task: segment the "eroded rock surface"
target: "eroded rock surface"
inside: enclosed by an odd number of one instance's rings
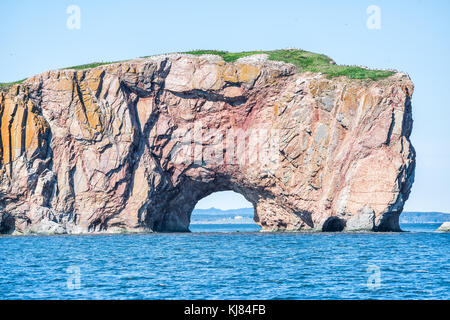
[[[436,230],[439,232],[450,232],[450,222],[445,222]]]
[[[50,71],[33,77],[0,95],[1,128],[0,195],[0,233],[71,233],[133,231],[188,231],[191,212],[200,199],[216,191],[233,190],[240,193],[254,205],[256,222],[265,230],[305,230],[328,231],[355,230],[400,231],[398,220],[414,180],[415,152],[409,140],[412,127],[411,102],[413,87],[408,75],[399,73],[380,81],[352,80],[344,77],[329,79],[324,75],[298,72],[293,65],[267,60],[266,56],[252,56],[228,64],[217,56],[197,56],[174,54],[141,59],[84,70],[66,70]],[[262,152],[251,148],[252,142],[270,145],[269,161],[262,161]],[[246,136],[244,147],[234,142]],[[256,140],[251,136],[256,132],[261,133]]]

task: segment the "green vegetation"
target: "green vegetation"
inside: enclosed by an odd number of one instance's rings
[[[89,69],[104,65],[112,64],[117,62],[95,62],[93,63],[92,63],[81,65],[69,67],[63,68],[63,70],[72,69],[78,70]]]
[[[345,76],[351,79],[370,79],[376,81],[393,75],[396,72],[384,70],[372,70],[356,66],[336,65],[331,58],[322,54],[318,54],[302,50],[292,49],[285,50],[263,51],[253,51],[233,53],[232,52],[213,50],[198,50],[183,52],[187,54],[200,55],[208,54],[219,55],[227,62],[233,62],[240,58],[263,53],[269,55],[269,60],[286,62],[294,65],[299,69],[299,73],[308,71],[326,74],[329,78]],[[64,68],[63,70],[70,69],[80,70],[93,68],[104,65],[127,61],[127,60],[122,61],[106,62],[97,62],[81,65]],[[6,91],[13,85],[22,83],[25,79],[19,81],[8,83],[0,83],[0,91]],[[141,58],[148,58],[148,55]]]
[[[97,62],[81,65],[64,68],[61,70],[73,69],[78,70],[89,69],[104,65],[106,65],[114,63],[121,62],[122,61],[117,61],[115,62]],[[20,84],[27,79],[24,79],[19,81],[7,83],[0,83],[0,91],[5,91],[9,90],[9,88],[16,84]]]
[[[19,84],[26,80],[27,79],[23,79],[18,81],[7,83],[0,83],[0,91],[5,91],[9,90],[10,87],[16,84]]]
[[[234,53],[224,51],[208,50],[193,50],[195,51],[183,52],[187,54],[200,55],[208,54],[217,55],[221,56],[226,62],[233,62],[240,58],[257,54],[266,53],[268,52],[266,51],[253,51]]]
[[[336,65],[331,58],[325,55],[310,52],[302,50],[292,49],[286,50],[264,51],[254,51],[234,53],[224,51],[208,50],[197,50],[186,52],[185,53],[196,55],[210,54],[219,55],[227,62],[233,62],[240,58],[256,54],[266,54],[269,56],[269,60],[280,61],[293,64],[298,68],[300,72],[310,71],[313,72],[319,72],[327,75],[331,78],[335,77],[344,76],[353,79],[366,79],[377,80],[388,77],[394,74],[396,72],[383,70],[372,70],[360,67],[354,66]]]

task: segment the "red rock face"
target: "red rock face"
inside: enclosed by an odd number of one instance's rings
[[[380,81],[352,80],[344,77],[331,79],[322,74],[298,73],[293,65],[268,60],[262,55],[243,58],[234,63],[226,63],[218,56],[167,55],[109,65],[83,71],[65,70],[48,72],[29,79],[0,96],[2,137],[0,233],[44,232],[49,233],[71,233],[133,231],[187,231],[192,210],[200,199],[216,191],[233,190],[241,194],[254,205],[256,222],[266,231],[285,230],[337,231],[348,230],[399,231],[398,218],[408,197],[414,179],[415,153],[408,139],[412,128],[411,101],[413,86],[408,76],[400,73]]]

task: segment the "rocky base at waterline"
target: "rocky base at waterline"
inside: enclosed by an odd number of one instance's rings
[[[267,55],[253,55],[229,63],[216,55],[171,54],[106,65],[86,70],[71,69],[51,71],[32,77],[0,94],[1,125],[0,200],[0,233],[76,233],[150,230],[155,231],[188,231],[192,209],[200,199],[216,191],[235,190],[254,205],[254,219],[264,231],[287,230],[339,231],[348,230],[399,231],[399,216],[408,197],[414,179],[415,153],[409,139],[412,128],[411,101],[413,85],[408,76],[398,72],[381,80],[353,79],[344,76],[332,78],[320,73],[304,72],[292,64],[269,60]]]
[[[439,232],[450,232],[450,222],[445,222],[436,230]]]

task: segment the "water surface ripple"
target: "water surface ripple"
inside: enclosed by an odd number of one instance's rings
[[[103,235],[63,236],[0,236],[0,299],[450,299],[449,257],[450,247],[450,234],[432,232],[438,225],[412,225],[403,227],[412,231],[407,233],[363,233],[359,234],[331,233],[310,234],[290,233],[220,232],[169,234]],[[192,226],[193,231],[213,230],[214,226]],[[379,283],[373,280],[379,270]],[[75,279],[79,270],[79,286]]]

